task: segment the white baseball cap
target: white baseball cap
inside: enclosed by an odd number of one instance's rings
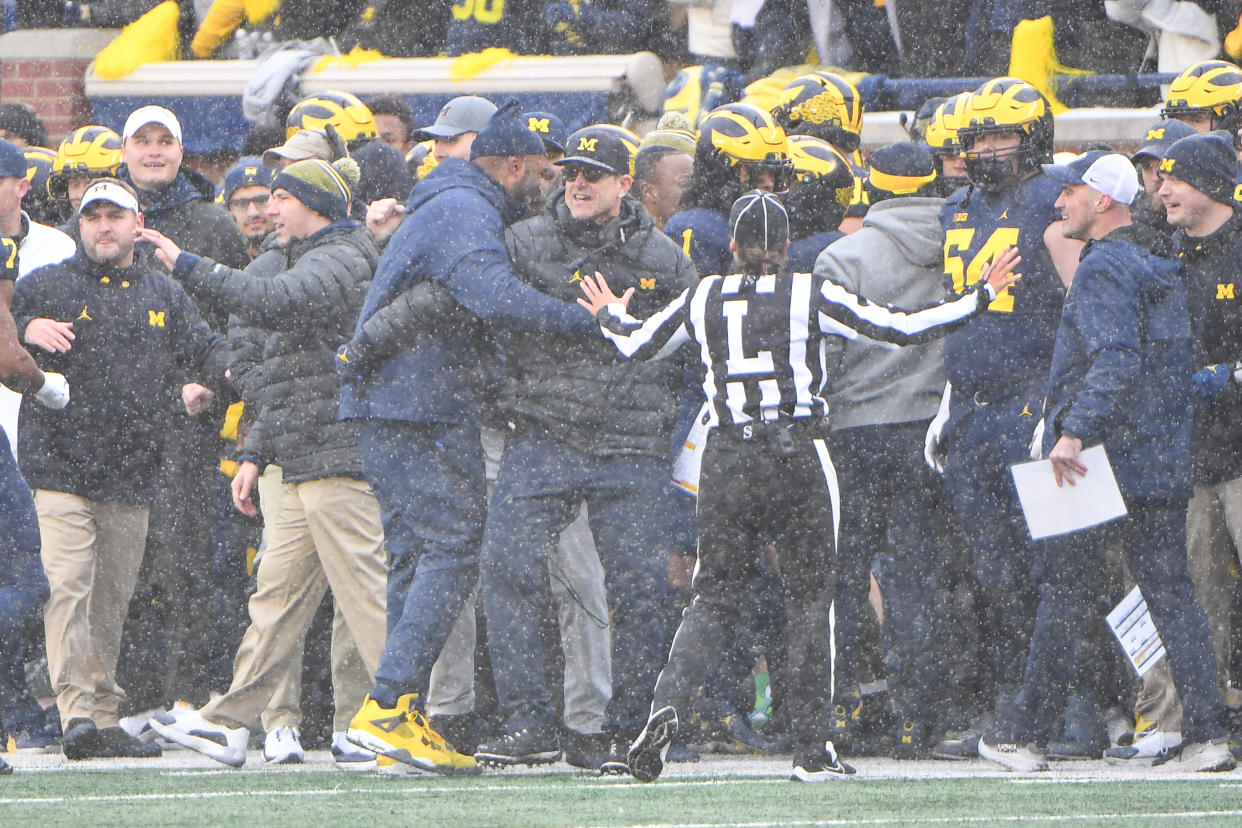
[[[147,105],[134,110],[128,117],[124,125],[122,138],[126,141],[139,130],[148,124],[155,123],[164,126],[176,139],[178,143],[182,143],[182,128],[175,114],[162,106],[154,105]]]
[[[85,190],[80,204],[79,211],[85,210],[89,205],[99,202],[107,202],[138,213],[141,211],[137,200],[131,192],[114,180],[101,180],[93,183]]]
[[[1128,157],[1117,153],[1109,153],[1097,159],[1082,173],[1082,183],[1101,193],[1106,195],[1123,204],[1131,204],[1141,187],[1135,167]]]

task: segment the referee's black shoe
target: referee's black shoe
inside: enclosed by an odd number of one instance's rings
[[[473,756],[478,763],[493,766],[550,764],[562,758],[558,731],[555,724],[548,724],[512,730],[479,744]]]

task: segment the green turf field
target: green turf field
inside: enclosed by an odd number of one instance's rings
[[[963,765],[954,766],[955,778],[892,778],[891,763],[869,767],[863,761],[857,779],[810,786],[787,782],[782,767],[742,761],[732,765],[718,761],[684,766],[655,784],[645,785],[629,779],[600,779],[556,765],[552,771],[491,773],[474,779],[402,778],[349,774],[314,765],[296,770],[257,768],[237,771],[210,767],[114,768],[92,764],[30,768],[0,779],[0,825],[30,828],[57,825],[96,826],[180,825],[312,826],[447,825],[452,826],[777,825],[986,825],[990,824],[1161,825],[1190,820],[1196,825],[1242,825],[1242,772],[1199,779],[1136,778],[1110,780],[1101,763],[1080,763],[1078,772],[1024,777],[992,774],[982,762],[975,776]],[[919,763],[911,772],[936,774],[943,764]]]

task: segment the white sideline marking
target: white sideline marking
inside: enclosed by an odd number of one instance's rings
[[[320,790],[290,791],[243,791],[221,792],[191,792],[160,794],[100,795],[74,797],[22,798],[10,798],[0,799],[0,805],[37,804],[61,804],[84,802],[117,802],[235,798],[255,798],[271,796],[284,797],[315,796],[335,796],[353,794],[394,793],[409,793],[405,791],[393,791],[358,789],[324,789]]]
[[[1085,814],[1050,816],[1042,815],[1010,816],[913,817],[907,816],[890,818],[795,821],[731,823],[732,828],[771,828],[775,826],[869,826],[892,825],[921,825],[997,823],[1013,824],[1058,822],[1111,821],[1139,818],[1145,821],[1222,817],[1242,817],[1242,810],[1224,811],[1191,811],[1160,813],[1133,813]],[[698,828],[709,823],[660,823],[636,825],[631,828]]]

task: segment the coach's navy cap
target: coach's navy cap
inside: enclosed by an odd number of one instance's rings
[[[528,129],[542,139],[548,152],[555,151],[564,154],[568,129],[563,120],[554,114],[543,111],[525,112],[522,117],[526,122]]]
[[[740,247],[757,247],[767,250],[781,249],[789,240],[789,221],[787,212],[779,200],[772,194],[761,190],[753,190],[738,198],[733,204],[729,219],[731,237]]]
[[[222,199],[226,204],[235,192],[242,187],[251,186],[257,186],[270,187],[272,177],[269,169],[258,156],[243,156],[228,172],[225,177],[222,189]]]
[[[16,145],[6,139],[0,139],[0,177],[6,178],[11,177],[26,178],[28,165],[24,154]]]
[[[612,125],[594,124],[583,128],[571,134],[566,141],[566,157],[557,161],[556,165],[580,164],[600,168],[616,175],[632,175],[635,155],[637,151],[638,140],[629,141],[624,137],[625,131]]]
[[[1197,133],[1175,141],[1163,157],[1159,169],[1162,174],[1170,175],[1185,182],[1219,202],[1234,205],[1233,193],[1237,184],[1238,172],[1238,162],[1229,133],[1218,130],[1206,133]]]
[[[1197,134],[1197,130],[1184,121],[1172,119],[1158,121],[1150,126],[1146,132],[1141,146],[1131,157],[1131,161],[1136,161],[1145,156],[1160,160],[1174,142],[1190,135]]]

